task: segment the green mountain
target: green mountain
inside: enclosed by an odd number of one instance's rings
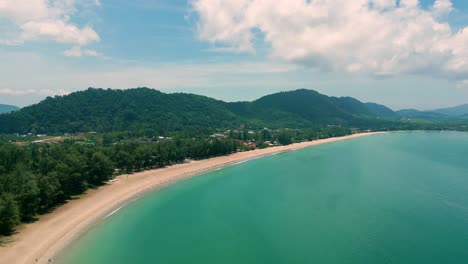
[[[0,114],[5,113],[7,113],[18,110],[19,108],[19,107],[11,105],[1,104],[0,105]]]
[[[395,118],[399,117],[399,115],[391,109],[383,105],[378,104],[374,103],[365,103],[366,107],[373,113],[378,116],[383,117]]]
[[[362,102],[350,97],[329,97],[312,90],[301,89],[293,91],[283,92],[265,96],[253,102],[254,104],[267,109],[270,108],[279,109],[288,112],[297,114],[309,120],[315,121],[337,119],[345,120],[357,116],[375,116]]]
[[[444,120],[449,119],[449,117],[445,115],[439,113],[428,111],[422,111],[414,109],[403,109],[396,112],[399,116],[403,118],[414,119],[435,120]]]
[[[464,122],[468,121],[468,113],[463,113],[463,107],[457,108],[459,107],[453,107],[455,108],[450,108],[438,110],[426,111],[422,111],[414,109],[406,109],[400,110],[396,112],[401,118],[414,119],[418,119],[432,121],[437,121],[460,122]]]
[[[151,129],[163,132],[175,132],[180,131],[193,134],[206,133],[217,128],[225,128],[246,124],[252,127],[281,127],[300,128],[321,125],[361,125],[375,121],[377,117],[391,117],[390,109],[374,104],[370,106],[350,97],[329,97],[312,90],[301,89],[296,91],[282,92],[265,96],[252,102],[243,102],[229,103],[198,95],[180,93],[168,94],[148,88],[140,88],[124,90],[100,89],[91,88],[64,96],[49,97],[39,103],[8,114],[0,115],[0,133],[55,133],[89,131],[105,132],[114,131],[125,131]]]
[[[433,110],[431,111],[433,112],[448,116],[459,117],[468,115],[468,104],[464,104],[462,105],[456,106],[454,107],[444,108]]]
[[[166,94],[152,89],[144,88],[126,90],[96,89],[91,88],[84,91],[77,92],[64,96],[49,97],[37,104],[23,108],[19,111],[8,114],[0,115],[0,133],[24,133],[28,132],[43,133],[73,132],[86,131],[122,131],[148,129],[156,129],[163,131],[202,130],[216,126],[227,126],[236,121],[236,116],[225,108],[225,103],[204,96],[184,94]]]
[[[228,106],[232,111],[239,115],[265,121],[281,123],[293,122],[304,126],[314,124],[349,124],[360,118],[365,118],[386,117],[358,100],[350,97],[329,97],[312,90],[301,89],[299,90],[277,93],[265,96],[252,102],[244,102],[232,103]]]
[[[295,91],[283,92],[268,95],[252,102],[241,102],[228,104],[228,108],[233,112],[240,116],[268,126],[277,125],[287,127],[299,127],[310,126],[314,124],[329,123],[336,123],[345,122],[353,117],[353,113],[349,113],[338,103],[339,99],[326,96],[311,90],[300,89]]]
[[[463,105],[456,106],[454,107],[444,108],[426,111],[422,111],[414,109],[405,109],[397,111],[396,114],[403,118],[418,119],[428,120],[433,121],[451,121],[466,122],[468,118],[468,103]]]

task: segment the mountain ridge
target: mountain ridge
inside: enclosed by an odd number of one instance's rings
[[[433,112],[441,114],[448,116],[459,117],[463,116],[468,115],[468,104],[464,104],[460,105],[452,107],[443,108],[432,110],[430,111]]]
[[[14,111],[21,109],[20,108],[16,106],[12,105],[4,104],[0,104],[0,114],[4,113],[8,113]]]
[[[123,90],[117,89],[90,88],[62,96],[49,97],[38,103],[14,112],[0,115],[0,133],[61,133],[91,131],[102,132],[152,129],[161,132],[182,132],[192,134],[205,134],[220,128],[237,127],[241,125],[258,128],[266,127],[277,128],[307,128],[323,125],[333,125],[353,127],[386,126],[386,122],[397,122],[399,115],[388,107],[373,103],[364,103],[352,97],[331,97],[313,90],[301,89],[270,94],[261,97],[253,101],[235,102],[226,102],[201,95],[182,93],[166,93],[153,89],[142,87]]]

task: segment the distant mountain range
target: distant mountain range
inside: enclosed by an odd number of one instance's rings
[[[447,108],[438,109],[431,111],[433,112],[441,114],[448,116],[459,117],[467,117],[468,113],[468,104],[464,104],[458,106]]]
[[[413,118],[429,120],[468,120],[468,104],[464,104],[458,106],[446,108],[436,109],[434,110],[422,111],[414,109],[406,109],[400,110],[396,112],[400,117],[407,118]]]
[[[0,105],[0,114],[5,113],[11,112],[19,109],[19,107],[11,105],[1,104]]]
[[[363,103],[351,97],[330,97],[311,90],[302,89],[268,95],[251,102],[238,102],[230,103],[199,95],[180,93],[167,94],[150,88],[139,88],[124,90],[102,89],[89,88],[89,89],[64,96],[49,97],[41,102],[14,112],[0,115],[0,133],[56,133],[90,131],[104,132],[142,130],[150,129],[162,132],[182,132],[191,134],[206,133],[221,128],[237,127],[243,125],[259,128],[307,128],[324,125],[338,125],[361,128],[393,129],[406,128],[412,124],[400,121],[401,117],[430,119],[445,118],[446,114],[438,113],[433,114],[414,110],[403,110],[395,112],[386,106],[373,103]]]

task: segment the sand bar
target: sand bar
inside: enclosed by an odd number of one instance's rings
[[[148,191],[166,186],[171,183],[239,162],[267,155],[337,141],[369,135],[379,134],[378,133],[366,133],[293,144],[289,145],[236,153],[229,155],[181,164],[174,165],[169,167],[141,172],[130,175],[123,175],[118,177],[110,184],[95,190],[90,190],[80,199],[70,201],[49,214],[41,216],[39,220],[33,223],[24,225],[19,232],[11,237],[12,242],[0,247],[0,264],[46,263],[67,246],[101,219],[112,213],[125,204]]]

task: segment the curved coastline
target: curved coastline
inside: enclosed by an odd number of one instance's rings
[[[33,223],[24,225],[19,232],[12,237],[12,242],[0,248],[0,264],[7,263],[46,263],[65,249],[74,241],[103,219],[110,216],[124,206],[145,194],[182,180],[245,161],[282,152],[295,150],[307,147],[364,136],[379,134],[385,132],[375,132],[371,133],[364,133],[299,143],[289,145],[236,153],[229,155],[181,164],[174,165],[169,167],[145,171],[129,175],[122,175],[116,178],[118,180],[110,184],[88,192],[82,198],[70,201],[49,214],[41,216],[39,220]]]

